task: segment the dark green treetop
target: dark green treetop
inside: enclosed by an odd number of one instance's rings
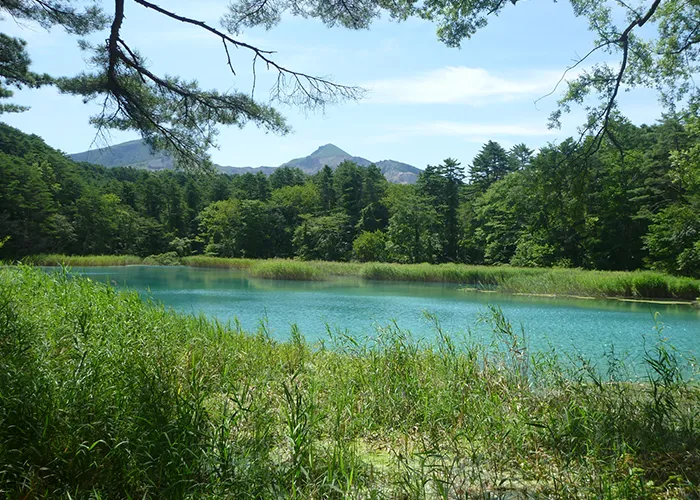
[[[470,168],[470,183],[478,189],[483,192],[495,182],[503,178],[515,168],[507,152],[498,142],[492,141],[488,141],[474,159]]]

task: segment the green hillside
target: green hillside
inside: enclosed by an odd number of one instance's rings
[[[152,170],[172,169],[174,165],[172,156],[163,151],[152,151],[149,146],[141,140],[135,140],[112,146],[70,155],[71,159],[78,162],[87,162],[100,165],[107,167],[126,166],[130,166]]]

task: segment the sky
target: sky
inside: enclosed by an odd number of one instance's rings
[[[319,21],[289,16],[270,30],[248,29],[237,38],[265,49],[275,50],[274,59],[285,67],[317,76],[328,76],[338,83],[361,86],[367,91],[363,100],[332,105],[321,111],[310,112],[286,106],[277,106],[294,131],[281,137],[253,126],[221,128],[217,148],[211,151],[213,162],[230,166],[276,166],[294,158],[306,156],[323,144],[332,143],[351,154],[374,161],[392,159],[423,168],[451,156],[467,167],[486,141],[495,140],[507,148],[522,142],[535,149],[575,134],[585,115],[579,109],[564,117],[562,130],[548,130],[547,121],[562,88],[541,100],[534,102],[552,91],[568,66],[591,49],[594,39],[584,19],[575,18],[568,2],[524,0],[508,7],[459,49],[448,48],[437,39],[435,24],[415,19],[400,23],[380,18],[367,30],[356,31],[338,27],[328,28]],[[155,72],[199,80],[201,87],[252,92],[252,56],[241,48],[231,53],[236,75],[232,75],[220,40],[202,30],[170,20],[131,2],[127,2],[121,38],[147,58]],[[88,121],[100,108],[98,103],[85,103],[79,98],[62,95],[51,88],[17,90],[13,102],[32,107],[28,112],[2,115],[3,122],[42,137],[50,145],[70,154],[105,145]],[[56,29],[50,32],[36,26],[18,24],[12,19],[0,20],[0,32],[26,39],[34,71],[70,76],[86,69],[85,54],[78,49],[76,38]],[[654,123],[662,114],[655,95],[643,89],[621,94],[620,109],[633,123]],[[178,13],[216,24],[227,8],[224,0],[169,0],[161,4]],[[255,98],[265,102],[275,74],[258,65]],[[108,140],[111,145],[139,138],[135,132],[112,132]],[[107,37],[106,31],[91,35],[90,40],[98,43]],[[113,2],[104,2],[106,10]]]

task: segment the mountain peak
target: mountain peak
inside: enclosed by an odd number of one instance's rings
[[[342,156],[351,156],[341,149],[336,146],[332,144],[327,144],[320,147],[308,157],[315,158],[326,158]]]
[[[166,151],[153,152],[143,141],[136,140],[100,149],[69,155],[74,161],[84,161],[109,167],[122,166],[130,166],[154,171],[175,168],[172,156]],[[345,160],[349,160],[362,167],[366,167],[374,163],[364,158],[350,155],[333,144],[327,144],[320,147],[309,156],[288,161],[281,166],[297,167],[307,174],[311,175],[316,173],[326,165],[334,169]],[[375,164],[390,182],[397,183],[414,183],[421,171],[409,165],[391,160],[384,160]],[[216,165],[219,171],[229,174],[254,173],[261,172],[269,175],[274,171],[274,167],[240,168]]]

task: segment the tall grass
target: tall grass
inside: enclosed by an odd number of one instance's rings
[[[634,381],[614,360],[609,367],[594,367],[586,359],[573,365],[560,363],[555,353],[534,354],[497,308],[487,312],[493,327],[493,342],[485,347],[452,338],[431,315],[436,341],[430,344],[417,342],[394,322],[378,328],[374,336],[363,341],[332,330],[323,345],[310,346],[294,325],[288,342],[275,342],[264,328],[250,333],[200,317],[178,314],[102,284],[26,267],[0,268],[0,492],[7,497],[135,498],[154,497],[177,498],[491,498],[535,496],[558,498],[686,498],[700,495],[700,390],[681,356],[660,338],[646,347],[647,377]]]
[[[254,277],[272,279],[305,280],[307,281],[324,279],[328,276],[317,266],[306,262],[290,260],[275,259],[273,260],[266,260],[258,261],[248,268],[248,273]]]
[[[195,255],[181,258],[183,264],[192,267],[218,268],[237,269],[247,269],[257,262],[257,259],[232,258],[227,258],[199,255]]]
[[[22,259],[24,263],[40,266],[59,266],[61,265],[73,267],[85,267],[98,266],[96,267],[111,266],[141,265],[144,261],[141,257],[130,255],[103,255],[81,256],[70,256],[58,254],[44,254],[26,257]]]
[[[285,259],[271,259],[267,260],[223,258],[206,256],[171,257],[168,253],[143,259],[131,256],[96,256],[74,257],[55,255],[34,256],[24,261],[38,265],[56,265],[85,266],[147,264],[181,264],[195,267],[247,269],[254,277],[276,279],[313,280],[330,279],[335,276],[355,276],[370,280],[430,282],[455,283],[478,289],[490,289],[510,293],[651,299],[674,299],[692,301],[700,299],[700,280],[691,278],[674,276],[654,271],[594,271],[578,269],[550,268],[522,268],[507,266],[476,266],[460,264],[414,264],[301,261]]]

